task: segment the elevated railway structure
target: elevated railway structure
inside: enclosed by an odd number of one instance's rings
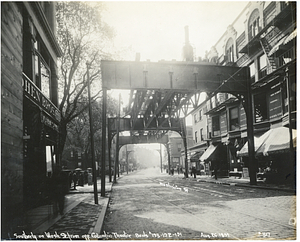
[[[256,174],[255,167],[253,129],[252,110],[251,81],[248,67],[219,66],[204,62],[167,62],[113,61],[104,60],[101,62],[103,97],[103,107],[102,150],[106,150],[106,142],[110,151],[112,137],[123,131],[130,131],[130,138],[126,142],[123,138],[121,145],[129,143],[139,143],[146,140],[157,143],[165,143],[167,139],[162,139],[169,130],[176,131],[182,136],[185,150],[185,170],[187,171],[188,164],[187,159],[187,147],[185,127],[185,118],[189,113],[190,108],[196,108],[200,103],[200,92],[206,92],[210,98],[218,93],[229,93],[241,100],[245,110],[247,119],[247,130],[249,149],[249,161],[250,183],[256,185]],[[121,89],[130,90],[130,96],[127,114],[124,118],[117,117],[107,119],[106,114],[106,104],[107,90],[112,89]],[[104,196],[105,188],[105,170],[102,168],[102,176],[101,195]],[[105,167],[105,152],[102,152],[102,167]],[[108,143],[106,140],[106,127],[108,131]],[[188,175],[186,171],[185,176]]]

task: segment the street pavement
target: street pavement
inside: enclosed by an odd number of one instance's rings
[[[159,169],[153,168],[122,175],[115,185],[106,181],[106,197],[100,197],[101,180],[98,180],[98,194],[99,204],[94,204],[93,186],[77,187],[76,191],[72,190],[66,197],[66,206],[64,215],[49,216],[49,205],[47,219],[40,223],[36,223],[34,229],[15,236],[15,238],[21,239],[32,234],[38,239],[50,240],[54,239],[65,240],[126,239],[205,239],[268,239],[273,238],[278,239],[295,237],[295,219],[294,211],[286,211],[293,208],[296,198],[290,193],[285,193],[289,188],[269,186],[269,195],[253,198],[253,194],[263,194],[268,190],[251,188],[247,191],[249,185],[247,180],[227,178],[215,180],[209,177],[183,179],[183,174],[171,176],[165,173],[160,173]],[[237,199],[238,194],[249,194],[242,199]],[[235,189],[236,193],[225,189]],[[261,229],[257,230],[258,221]],[[257,204],[262,204],[258,209]],[[260,215],[256,216],[259,210]]]
[[[159,170],[151,169],[147,171],[141,171],[130,177],[123,177],[113,187],[108,211],[105,218],[103,232],[111,235],[116,239],[178,239],[182,240],[211,239],[217,240],[224,239],[292,239],[296,239],[295,220],[296,215],[295,206],[296,199],[293,192],[275,189],[263,189],[256,187],[246,186],[248,181],[244,180],[245,186],[237,186],[233,179],[228,178],[224,183],[221,178],[214,182],[210,177],[205,178],[210,182],[200,182],[198,178],[185,179],[182,175],[172,176],[159,174]],[[244,181],[239,179],[239,185]]]

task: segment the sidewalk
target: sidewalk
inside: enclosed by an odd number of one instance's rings
[[[255,185],[250,185],[250,181],[249,177],[247,178],[224,177],[221,177],[216,180],[215,178],[207,175],[197,175],[197,177],[195,178],[190,176],[186,179],[196,180],[198,182],[206,182],[218,184],[228,185],[244,187],[256,188],[263,189],[267,189],[285,191],[292,192],[296,193],[296,189],[291,185],[287,184],[270,184],[266,183],[262,180],[257,180],[257,184]],[[174,176],[178,176],[180,178],[184,178],[184,174],[174,174]]]
[[[86,185],[84,186],[77,186],[75,190],[70,190],[65,199],[65,207],[63,215],[53,215],[53,205],[45,205],[34,209],[27,212],[27,226],[29,230],[26,235],[30,234],[31,232],[35,235],[43,239],[67,239],[62,236],[63,234],[73,236],[80,236],[81,240],[83,234],[100,233],[108,204],[113,183],[110,183],[107,176],[105,186],[105,197],[101,197],[101,180],[97,179],[98,204],[95,204],[94,197],[94,187]]]

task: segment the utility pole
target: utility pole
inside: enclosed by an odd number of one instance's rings
[[[105,175],[106,167],[105,163],[106,155],[106,120],[107,102],[107,88],[103,88],[103,86],[102,85],[103,94],[102,119],[102,150],[101,169],[101,196],[104,197],[105,197]]]
[[[95,159],[94,142],[94,137],[93,124],[93,120],[91,104],[91,99],[90,86],[89,69],[89,65],[90,64],[86,63],[87,67],[87,74],[88,90],[89,108],[89,112],[90,130],[91,145],[92,161],[93,176],[94,190],[94,198],[95,204],[98,204],[98,200],[97,185],[97,176],[95,163]]]

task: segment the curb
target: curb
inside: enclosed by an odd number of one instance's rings
[[[296,190],[294,189],[283,188],[273,187],[262,186],[252,185],[237,183],[233,183],[217,181],[213,181],[201,180],[200,179],[196,181],[199,182],[204,182],[217,184],[226,185],[236,186],[241,187],[254,188],[261,189],[272,190],[283,191],[296,193]]]
[[[110,194],[112,193],[108,193],[108,196],[103,198],[104,200],[105,198],[104,206],[101,207],[99,214],[98,212],[98,217],[96,222],[94,226],[90,229],[88,234],[91,235],[92,233],[96,233],[101,234],[102,232],[103,225],[105,216],[108,206],[110,198]],[[112,183],[111,185],[110,189],[111,191]]]
[[[103,207],[102,207],[95,225],[89,230],[89,234],[95,233],[100,234],[102,234],[103,230],[103,225],[106,213],[109,203],[111,195],[111,192],[109,192],[107,196],[106,198],[105,196],[105,203]],[[111,182],[110,185],[110,191],[112,191],[112,188],[115,183],[113,182]],[[120,177],[116,179],[120,179],[122,177]]]

